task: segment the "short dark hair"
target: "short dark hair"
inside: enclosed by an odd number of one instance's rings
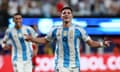
[[[61,10],[61,12],[66,9],[68,9],[72,12],[73,11],[71,7],[63,7]]]
[[[21,15],[22,17],[22,14],[20,13],[15,13],[13,16],[13,17],[17,15]]]

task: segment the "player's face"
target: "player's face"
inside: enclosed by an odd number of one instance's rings
[[[22,22],[22,16],[20,15],[15,15],[13,18],[14,23],[15,21],[16,26],[21,26]]]
[[[65,22],[70,22],[71,21],[73,16],[71,10],[67,9],[64,9],[61,13],[61,19]]]

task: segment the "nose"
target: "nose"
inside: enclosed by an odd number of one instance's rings
[[[65,13],[65,15],[69,15],[69,13]]]

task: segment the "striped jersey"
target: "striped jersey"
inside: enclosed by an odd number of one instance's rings
[[[25,40],[25,35],[23,34],[32,35],[34,37],[36,37],[36,33],[31,27],[27,26],[22,26],[18,31],[15,27],[11,28],[8,28],[6,31],[5,35],[3,39],[3,41],[7,42],[9,40],[12,44],[12,60],[15,61],[19,59],[24,60],[22,61],[30,60],[32,57],[32,42],[29,42]]]
[[[56,40],[56,44],[55,55],[55,67],[80,67],[80,50],[79,52],[80,48],[80,40],[83,39],[85,41],[89,40],[90,38],[84,29],[79,26],[73,25],[72,25],[68,28],[63,28],[62,26],[54,27],[52,29],[45,38],[49,41]]]

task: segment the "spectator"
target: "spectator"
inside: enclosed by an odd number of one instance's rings
[[[17,13],[18,4],[17,0],[11,0],[7,3],[9,3],[9,10],[8,11],[9,15],[13,15],[13,14]]]
[[[39,6],[38,6],[36,1],[29,1],[28,6],[28,14],[33,16],[34,15],[40,15],[41,13]]]
[[[52,10],[51,12],[52,7],[51,2],[50,4],[49,0],[45,0],[43,3],[42,8],[42,13],[44,17],[51,17],[51,14]]]

